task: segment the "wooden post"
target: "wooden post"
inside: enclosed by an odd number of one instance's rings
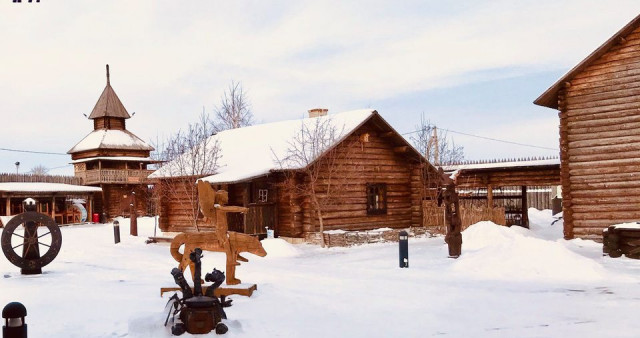
[[[86,222],[87,221],[91,222],[93,217],[93,194],[92,192],[89,196],[89,199],[87,205],[87,213],[88,213]]]
[[[55,222],[55,215],[56,217],[55,212],[56,207],[55,198],[55,194],[52,198],[52,203],[51,214],[52,220],[53,218]]]
[[[527,188],[526,186],[522,186],[522,226],[528,228],[529,228],[528,214],[527,195]]]
[[[487,190],[487,205],[489,209],[493,209],[493,194],[492,185],[488,185]]]
[[[138,236],[137,226],[137,222],[136,201],[136,196],[135,191],[132,191],[131,195],[130,214],[130,235],[134,236]]]
[[[8,195],[6,201],[6,214],[7,216],[11,216],[11,199]]]
[[[249,200],[249,194],[250,190],[249,187],[250,183],[245,183],[243,186],[243,207],[248,208]],[[242,214],[243,218],[243,232],[247,234],[247,216],[248,212],[246,212]]]

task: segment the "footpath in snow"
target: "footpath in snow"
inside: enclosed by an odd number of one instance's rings
[[[600,244],[590,241],[562,239],[562,222],[552,225],[551,212],[530,209],[531,229],[501,227],[489,222],[479,222],[463,232],[463,255],[458,259],[449,259],[443,237],[412,238],[409,243],[410,269],[398,269],[398,243],[378,243],[349,248],[324,249],[310,245],[292,245],[280,239],[264,240],[263,244],[269,255],[263,258],[247,254],[249,261],[238,267],[237,276],[245,282],[258,283],[258,290],[252,298],[234,297],[233,306],[227,309],[229,331],[227,337],[417,337],[441,336],[462,337],[599,337],[604,336],[633,337],[640,328],[635,312],[640,294],[640,261],[623,258],[602,257]],[[122,242],[114,245],[112,224],[62,227],[63,243],[61,252],[54,262],[45,267],[43,275],[23,276],[4,257],[0,257],[0,305],[19,300],[28,308],[29,337],[170,337],[169,329],[162,326],[166,314],[164,307],[170,294],[159,297],[159,287],[174,285],[170,270],[177,265],[169,253],[168,243],[145,244],[145,237],[153,234],[153,218],[139,218],[140,237],[128,236],[128,220],[121,218]],[[224,269],[224,255],[205,251],[202,270]]]

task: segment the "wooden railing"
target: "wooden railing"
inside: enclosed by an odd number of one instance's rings
[[[83,179],[84,184],[110,183],[123,184],[130,184],[145,183],[148,176],[154,171],[150,170],[135,170],[113,169],[103,169],[101,170],[97,170],[77,171],[76,176]]]

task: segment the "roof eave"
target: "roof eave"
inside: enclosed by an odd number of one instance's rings
[[[558,109],[558,93],[565,83],[573,79],[573,77],[586,68],[594,61],[606,53],[614,46],[619,43],[621,37],[623,37],[629,34],[640,26],[640,15],[638,15],[626,25],[612,36],[604,43],[590,54],[558,80],[534,101],[534,104],[554,109]]]

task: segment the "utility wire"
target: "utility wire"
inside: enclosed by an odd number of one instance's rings
[[[1,151],[17,152],[26,153],[42,154],[53,155],[63,155],[68,156],[68,154],[64,153],[47,152],[39,151],[24,150],[14,149],[4,148],[0,148]]]
[[[540,146],[521,143],[493,138],[470,134],[439,127],[438,129],[457,134],[473,137],[494,141],[516,145],[529,147],[543,149],[548,150],[559,151],[559,149]],[[423,131],[421,130],[414,130],[416,131],[407,132],[402,134],[403,136]]]

